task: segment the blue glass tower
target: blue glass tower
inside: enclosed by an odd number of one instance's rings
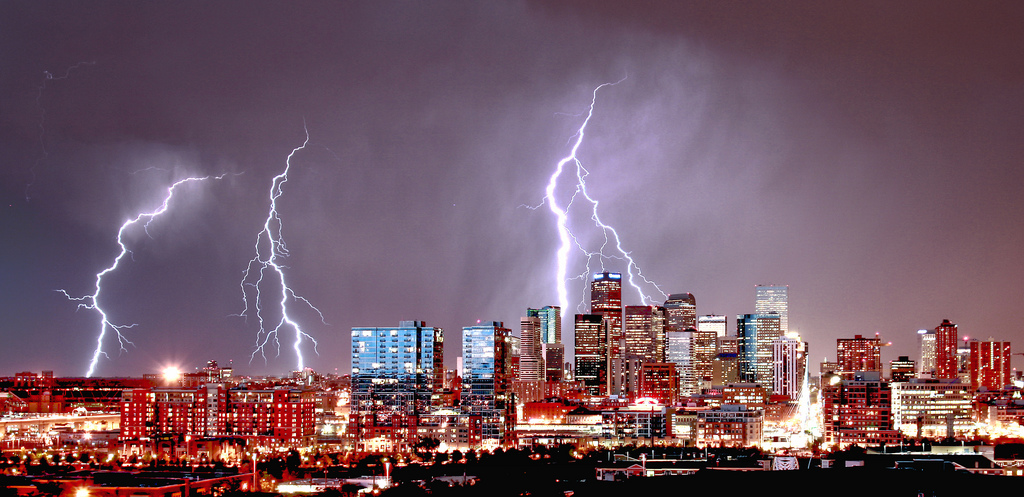
[[[352,413],[373,414],[378,417],[399,414],[409,415],[429,412],[443,383],[443,329],[428,327],[421,321],[402,321],[398,327],[352,327]]]
[[[501,322],[494,321],[481,323],[474,326],[464,327],[462,336],[463,370],[461,401],[463,411],[473,415],[481,415],[482,439],[483,446],[494,448],[505,445],[511,437],[514,420],[514,403],[511,398],[511,380],[510,375],[511,357],[509,346],[511,331]]]

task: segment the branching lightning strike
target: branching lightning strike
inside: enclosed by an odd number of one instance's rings
[[[542,204],[528,208],[535,209],[546,203],[555,218],[560,241],[560,245],[556,253],[557,269],[555,274],[559,304],[564,309],[568,309],[568,289],[567,291],[569,257],[573,244],[586,258],[586,266],[583,273],[572,278],[587,281],[587,275],[591,273],[591,263],[596,258],[600,263],[603,272],[606,259],[615,259],[627,262],[628,282],[638,293],[643,304],[653,303],[654,299],[641,288],[640,280],[654,288],[663,298],[667,296],[658,285],[643,276],[642,271],[628,251],[623,248],[620,236],[614,228],[601,220],[598,214],[599,202],[587,192],[586,179],[589,173],[576,154],[583,142],[586,128],[594,112],[598,91],[605,86],[613,86],[622,82],[625,78],[613,83],[603,83],[593,90],[591,103],[585,118],[575,135],[575,140],[568,155],[559,161],[549,180]],[[580,196],[591,204],[591,219],[601,231],[604,241],[597,250],[587,250],[569,227],[569,210]],[[560,206],[555,193],[559,179],[565,168],[570,162],[576,167],[576,179],[575,190],[564,208]],[[614,240],[614,253],[605,252]]]
[[[65,80],[69,78],[72,71],[82,66],[86,65],[90,66],[95,65],[95,61],[82,61],[67,68],[63,76],[56,76],[52,73],[48,71],[44,71],[44,78],[37,91],[36,103],[40,113],[38,126],[39,130],[39,140],[41,152],[40,156],[32,166],[29,171],[31,177],[25,188],[25,199],[27,203],[30,199],[30,190],[36,179],[36,169],[50,154],[45,142],[45,127],[46,109],[43,105],[42,100],[43,94],[50,81]]]
[[[152,211],[138,214],[135,218],[125,221],[118,231],[116,240],[120,251],[109,267],[96,274],[94,291],[91,295],[73,297],[64,289],[55,290],[64,295],[69,300],[79,302],[78,307],[96,311],[100,317],[100,329],[97,339],[97,345],[90,361],[86,376],[91,377],[94,373],[100,357],[110,357],[103,349],[103,344],[108,328],[115,333],[122,353],[127,351],[126,345],[135,345],[122,334],[122,330],[136,327],[137,323],[125,325],[113,323],[100,303],[103,278],[110,273],[116,270],[125,256],[132,253],[125,243],[123,237],[127,230],[145,219],[144,228],[148,231],[149,224],[168,209],[169,203],[178,187],[186,183],[203,181],[211,178],[211,176],[191,177],[179,180],[168,187],[167,194],[158,208]],[[221,179],[225,176],[220,175],[212,178]]]
[[[314,338],[303,330],[297,321],[290,316],[288,305],[289,301],[301,301],[319,315],[321,321],[326,324],[322,312],[307,299],[295,293],[287,284],[283,267],[277,259],[289,256],[288,248],[282,237],[282,220],[277,210],[277,201],[283,192],[283,185],[287,182],[293,156],[299,151],[304,149],[309,142],[309,130],[305,128],[306,138],[302,145],[296,148],[288,155],[284,171],[273,178],[269,194],[270,204],[268,215],[255,243],[255,256],[249,262],[240,283],[244,308],[239,315],[247,318],[251,307],[254,311],[259,323],[256,339],[256,346],[250,357],[250,363],[258,353],[266,360],[266,347],[272,342],[280,355],[280,346],[279,335],[283,328],[290,327],[295,330],[295,341],[293,347],[297,356],[297,370],[304,370],[304,361],[301,349],[303,338],[311,341],[316,353],[318,344]],[[263,314],[263,304],[261,292],[261,285],[267,272],[276,277],[281,290],[279,303],[281,317],[273,328],[267,328]],[[245,287],[251,287],[255,294],[251,305]],[[261,251],[264,242],[267,247]]]

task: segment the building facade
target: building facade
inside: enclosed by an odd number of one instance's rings
[[[509,445],[514,438],[515,402],[511,395],[511,359],[510,346],[511,332],[502,322],[492,321],[463,328],[462,343],[463,373],[461,396],[461,409],[467,414],[481,417],[482,446],[488,450]]]
[[[882,372],[881,349],[881,340],[877,335],[872,338],[866,338],[861,335],[857,335],[853,338],[837,339],[837,361],[839,365],[838,373],[846,377],[852,377],[855,372],[873,371]]]
[[[958,354],[958,331],[956,325],[945,319],[939,326],[935,328],[936,341],[935,358],[935,377],[941,379],[953,379],[958,378],[959,367]]]
[[[781,325],[781,318],[780,314],[770,314],[746,314],[737,316],[737,336],[739,347],[738,351],[740,376],[743,381],[759,383],[766,386],[773,384],[773,342],[782,336]]]
[[[774,313],[779,315],[780,319],[779,327],[783,335],[789,332],[788,295],[788,286],[772,285],[757,285],[755,288],[755,314],[767,314]]]
[[[1011,384],[1011,354],[1010,341],[995,341],[990,339],[986,341],[971,340],[969,344],[970,356],[969,367],[972,390],[977,391],[981,386],[991,391],[998,391]]]

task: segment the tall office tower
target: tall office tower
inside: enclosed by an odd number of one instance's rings
[[[559,306],[546,306],[540,309],[528,309],[527,316],[540,318],[540,330],[541,342],[544,344],[562,344],[561,333],[561,311]]]
[[[677,294],[670,294],[664,305],[666,312],[666,328],[670,331],[681,331],[691,328],[697,329],[697,318],[695,297],[689,293],[681,293]]]
[[[788,286],[758,285],[755,288],[755,314],[766,314],[775,313],[780,316],[780,326],[781,332],[784,336],[789,330],[788,313]]]
[[[728,333],[726,316],[722,315],[707,315],[698,317],[697,322],[697,327],[698,331],[714,331],[717,337],[725,337]]]
[[[699,330],[694,330],[693,347],[693,355],[694,371],[695,377],[701,388],[706,388],[711,386],[713,373],[713,362],[717,354],[717,344],[718,336],[716,330]]]
[[[720,337],[717,341],[717,347],[720,354],[725,353],[738,354],[739,350],[739,341],[738,337],[730,337]]]
[[[930,330],[922,329],[917,332],[919,337],[921,354],[920,356],[919,373],[921,377],[933,378],[936,372],[936,340],[937,336],[934,330]]]
[[[540,338],[546,371],[545,375],[549,381],[561,381],[564,377],[564,367],[562,363],[564,359],[564,347],[561,335],[561,310],[559,306],[546,306],[539,309],[528,309],[527,317],[538,317],[540,321]],[[558,362],[550,362],[555,358]],[[557,377],[557,379],[550,378]]]
[[[738,350],[740,376],[743,381],[759,383],[763,386],[773,385],[772,343],[784,334],[781,331],[781,316],[772,312],[770,314],[746,314],[737,316],[737,336],[739,343],[739,352]]]
[[[624,345],[622,323],[621,273],[605,272],[592,275],[591,290],[591,314],[600,315],[608,322],[608,332],[606,336],[605,366],[606,378],[605,395],[618,395],[625,380],[625,366],[623,362]]]
[[[657,306],[626,306],[624,310],[623,333],[626,347],[625,354],[629,356],[634,356],[640,358],[642,362],[663,362],[664,353],[665,325],[665,309]]]
[[[894,383],[899,382],[906,382],[916,377],[917,366],[916,362],[910,359],[909,356],[900,356],[896,359],[890,361],[890,381]]]
[[[564,345],[559,343],[545,345],[546,382],[560,382],[565,379],[564,358]]]
[[[520,338],[510,335],[506,341],[507,343],[507,352],[508,375],[509,381],[519,378],[521,342]]]
[[[729,336],[718,338],[717,343],[718,352],[713,362],[712,385],[721,386],[731,383],[736,383],[740,382],[738,362],[738,338]]]
[[[652,398],[662,405],[674,405],[677,400],[678,384],[677,371],[674,363],[643,363],[641,368],[638,397]]]
[[[464,374],[462,379],[461,402],[461,409],[468,414],[481,416],[481,429],[482,443],[487,450],[506,445],[514,435],[515,403],[511,398],[510,353],[511,331],[504,327],[504,323],[495,321],[481,323],[474,326],[463,327],[462,350]]]
[[[971,340],[969,343],[970,355],[969,367],[972,391],[976,391],[981,387],[985,387],[991,391],[998,391],[1010,384],[1011,374],[1011,357],[1010,342],[1000,341],[995,341],[990,338],[988,341]]]
[[[773,342],[773,378],[772,389],[775,394],[782,395],[787,395],[793,400],[799,395],[800,389],[801,372],[799,367],[800,357],[798,350],[801,344],[799,340],[786,337],[780,337]]]
[[[695,331],[692,327],[682,331],[667,331],[667,341],[666,362],[675,363],[679,384],[679,394],[683,396],[690,396],[699,393],[699,386],[694,369],[693,352],[693,336]]]
[[[958,357],[957,353],[958,343],[958,334],[957,325],[951,323],[948,319],[944,319],[940,325],[935,328],[936,340],[936,378],[943,379],[953,379],[958,378]]]
[[[882,372],[881,347],[881,339],[877,335],[873,338],[866,338],[861,335],[856,335],[851,339],[837,339],[837,360],[840,369],[839,373],[845,378],[851,378],[853,373],[867,371]]]
[[[428,327],[421,321],[401,321],[398,327],[353,327],[351,334],[351,348],[352,386],[351,409],[353,414],[368,415],[382,419],[395,415],[411,415],[429,412],[431,406],[439,403],[444,380],[443,357],[443,329]]]
[[[667,314],[665,308],[660,306],[652,306],[651,317],[651,324],[654,346],[654,353],[653,362],[666,362],[667,348]]]
[[[797,390],[798,394],[803,391],[804,382],[808,378],[807,361],[809,350],[809,344],[801,339],[803,338],[796,331],[790,331],[785,335],[786,337],[797,341],[796,357],[797,359],[797,371],[798,385]]]
[[[621,273],[604,272],[593,275],[591,286],[591,314],[600,315],[609,320],[609,334],[608,341],[611,345],[610,355],[616,357],[622,353],[619,349],[622,336],[622,310]]]
[[[607,372],[606,368],[607,328],[607,322],[601,315],[593,314],[576,314],[574,320],[575,342],[575,368],[574,379],[582,382],[587,394],[594,396],[607,395],[606,384]]]
[[[521,381],[544,381],[546,376],[541,335],[541,319],[536,316],[521,317],[519,364],[519,370],[517,378]]]

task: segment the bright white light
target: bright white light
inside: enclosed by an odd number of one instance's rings
[[[177,382],[181,377],[181,372],[178,368],[173,366],[169,366],[163,370],[162,374],[166,382],[171,383]]]

